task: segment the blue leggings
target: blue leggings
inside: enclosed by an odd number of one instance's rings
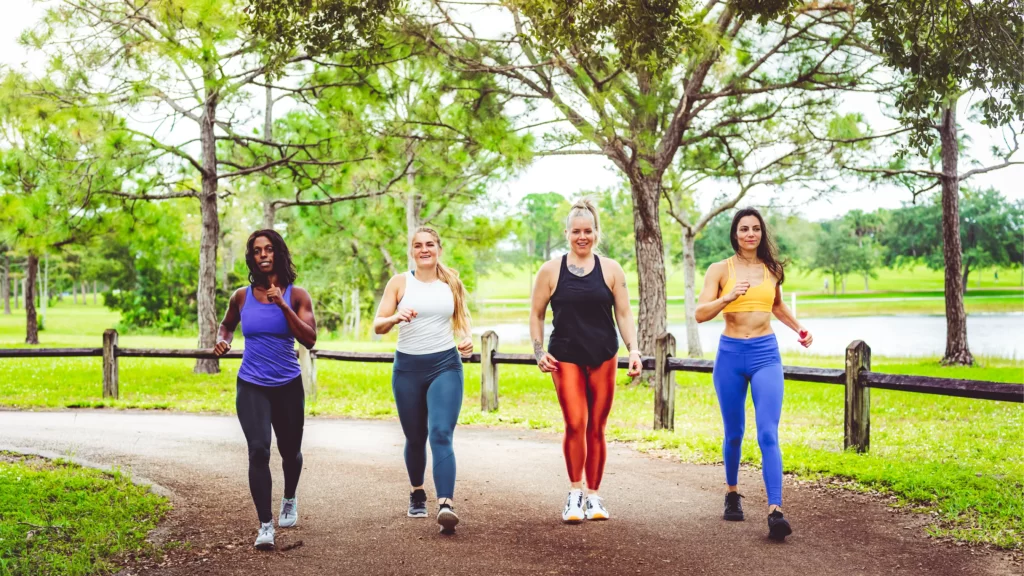
[[[775,334],[749,339],[739,339],[721,336],[713,372],[713,379],[724,423],[725,435],[723,445],[723,454],[727,484],[731,486],[737,485],[742,442],[745,429],[745,405],[748,382],[752,393],[758,441],[762,454],[762,470],[769,505],[782,505],[782,463],[778,440],[778,428],[782,409],[784,381],[781,359]]]
[[[456,349],[431,354],[413,355],[396,351],[393,369],[392,386],[401,425],[406,438],[404,455],[411,486],[423,485],[426,465],[426,445],[429,440],[433,461],[433,476],[437,498],[453,498],[456,470],[456,463],[452,443],[453,434],[461,408],[463,393],[463,372],[461,359]]]

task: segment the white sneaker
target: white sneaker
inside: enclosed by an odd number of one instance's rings
[[[606,520],[610,518],[610,514],[604,506],[603,503],[603,498],[597,495],[588,495],[586,501],[586,506],[585,515],[588,520]]]
[[[275,530],[272,522],[261,523],[257,538],[254,544],[255,548],[259,550],[269,551],[274,549],[275,545],[274,542]]]
[[[287,499],[283,497],[278,522],[278,527],[292,527],[296,525],[298,517],[297,508],[297,498]]]
[[[565,508],[562,514],[563,523],[578,523],[583,521],[585,517],[583,509],[583,500],[584,498],[582,489],[574,489],[569,492],[567,499]]]

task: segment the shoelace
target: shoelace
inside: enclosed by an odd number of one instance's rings
[[[566,503],[565,512],[569,512],[568,511],[572,505],[572,493],[570,492]],[[581,492],[577,501],[577,506],[582,509],[583,507],[583,496]]]
[[[285,516],[294,514],[295,503],[293,499],[292,501],[285,500],[283,506],[282,510],[281,515],[285,515]]]
[[[603,509],[603,498],[599,496],[588,496],[587,503],[588,507],[592,508]]]
[[[259,536],[263,536],[269,534],[273,532],[273,527],[272,523],[267,525],[261,525],[259,532]]]

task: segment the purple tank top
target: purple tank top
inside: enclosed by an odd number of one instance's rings
[[[264,386],[278,386],[286,384],[301,375],[300,369],[295,350],[295,339],[280,308],[274,303],[263,303],[257,300],[250,285],[246,291],[246,298],[241,311],[241,321],[242,331],[245,341],[241,366],[237,377],[251,383]],[[288,285],[283,295],[287,302],[291,303],[292,286]]]

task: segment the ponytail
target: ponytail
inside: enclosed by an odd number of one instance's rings
[[[442,264],[439,258],[436,267],[436,272],[439,279],[450,287],[454,300],[454,313],[452,319],[453,330],[458,337],[469,337],[471,333],[471,320],[467,305],[468,296],[464,285],[460,279],[457,271]],[[441,249],[441,241],[437,232],[428,227],[418,227],[412,237],[419,233],[429,233]]]

